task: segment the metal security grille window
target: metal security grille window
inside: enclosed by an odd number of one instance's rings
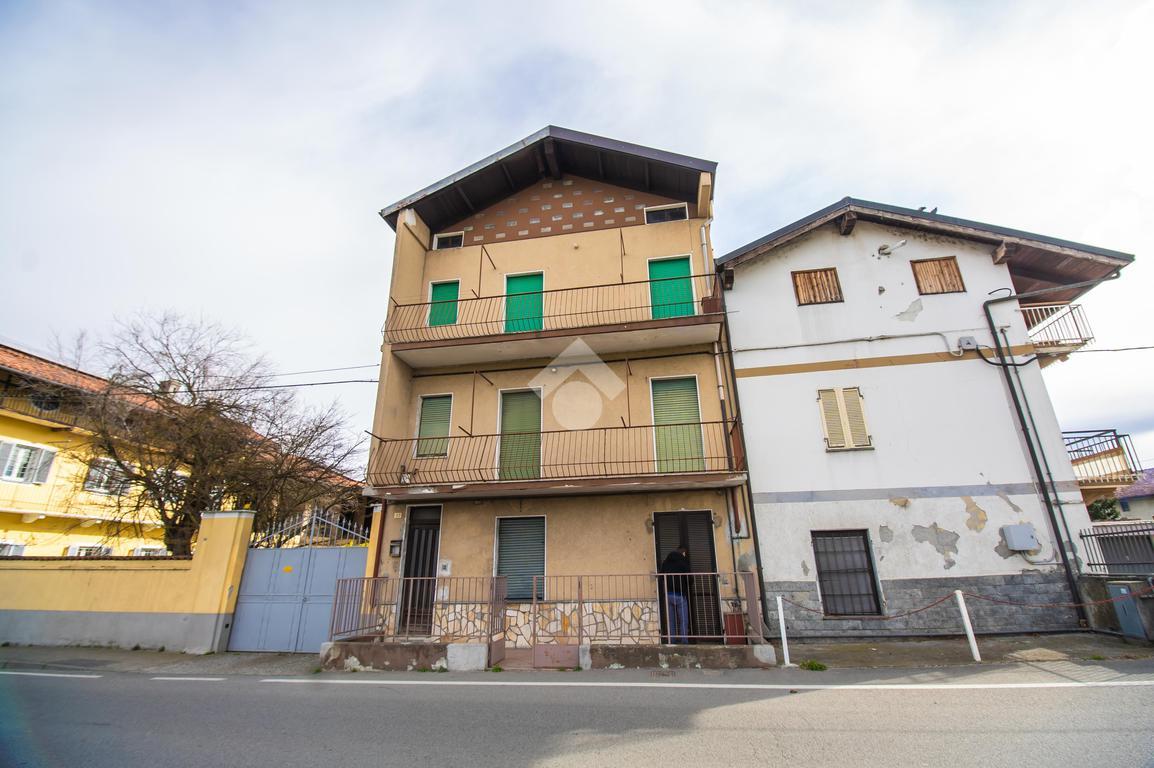
[[[806,305],[844,302],[844,300],[836,268],[824,268],[811,270],[797,271],[791,273],[798,306]]]
[[[865,530],[855,531],[840,531],[812,532],[812,541],[822,602],[825,613],[830,616],[877,615],[881,613],[874,569],[869,549],[868,535]]]
[[[956,257],[950,257],[910,261],[919,293],[923,295],[962,292],[966,290],[961,276]]]
[[[545,573],[545,517],[523,517],[519,518],[503,518],[498,520],[498,530],[497,575],[507,577],[507,599],[512,600],[530,600],[534,598],[534,586],[536,582],[536,599],[545,599],[542,577]]]
[[[0,442],[0,479],[11,482],[32,483],[43,483],[47,481],[56,452],[52,450],[18,443]]]
[[[872,439],[865,419],[863,397],[859,388],[855,387],[822,389],[818,391],[818,400],[826,442],[827,451],[865,449],[872,448]]]
[[[671,221],[684,220],[688,219],[688,212],[687,205],[683,203],[674,205],[645,208],[645,224],[653,224]]]

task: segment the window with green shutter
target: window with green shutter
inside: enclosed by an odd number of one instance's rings
[[[659,379],[651,381],[657,471],[661,473],[705,471],[705,465],[696,378],[691,377],[671,379]]]
[[[680,258],[653,260],[649,262],[649,271],[652,315],[654,319],[694,315],[695,313],[690,260],[688,256]]]
[[[499,447],[499,480],[536,479],[540,477],[541,443],[541,401],[539,393],[535,391],[502,392],[501,399],[501,433]]]
[[[534,274],[512,275],[506,277],[505,322],[505,333],[511,333],[543,330],[543,273]]]
[[[456,325],[458,314],[459,281],[447,281],[431,284],[430,305],[428,321],[428,326]]]
[[[416,457],[434,457],[447,455],[450,430],[451,426],[450,422],[452,399],[451,394],[421,397]]]
[[[507,598],[512,601],[533,599],[534,576],[545,576],[545,517],[540,517],[498,518],[498,535],[496,575],[507,577]],[[537,599],[544,599],[544,579],[537,579]]]

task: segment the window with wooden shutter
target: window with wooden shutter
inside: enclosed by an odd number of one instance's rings
[[[855,387],[823,389],[818,391],[818,400],[825,437],[827,450],[846,450],[872,448],[872,439],[869,433],[864,412],[863,398],[859,388]]]
[[[417,457],[429,457],[446,456],[448,452],[452,398],[451,394],[421,397],[418,428]]]
[[[498,518],[497,537],[497,554],[496,575],[507,577],[507,596],[509,600],[531,600],[533,596],[534,577],[545,576],[545,517],[540,517]],[[537,599],[545,599],[543,579],[537,579]]]
[[[919,293],[923,295],[965,292],[965,288],[956,257],[950,257],[910,261]]]
[[[651,381],[652,408],[655,436],[656,469],[658,473],[697,472],[705,470],[703,441],[698,396],[697,381],[693,376],[673,379],[656,379]]]
[[[56,454],[53,450],[16,443],[1,443],[0,448],[0,478],[12,482],[41,484],[47,481]]]
[[[538,479],[541,475],[541,399],[537,390],[501,392],[501,432],[499,446],[499,480]]]
[[[796,271],[791,273],[798,306],[805,305],[843,302],[843,296],[836,268],[824,268],[812,270]]]
[[[428,326],[452,325],[457,323],[458,315],[459,281],[447,281],[431,284],[430,293],[430,304],[428,320]]]

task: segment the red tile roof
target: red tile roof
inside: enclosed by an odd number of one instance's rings
[[[5,369],[53,384],[90,392],[102,392],[108,387],[108,380],[46,359],[0,343],[0,369]]]

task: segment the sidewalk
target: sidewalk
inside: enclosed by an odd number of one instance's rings
[[[319,671],[318,656],[310,654],[232,652],[199,656],[171,652],[141,651],[88,647],[47,647],[15,646],[0,648],[0,669],[121,672],[160,675],[220,675],[289,676],[311,675]],[[975,666],[964,637],[926,640],[878,640],[867,642],[790,642],[791,660],[796,664],[810,659],[833,669],[929,669],[948,666]],[[1121,639],[1087,632],[1056,635],[1023,635],[1000,637],[979,637],[978,642],[984,665],[1076,661],[1116,661],[1154,659],[1154,646],[1128,643]]]

